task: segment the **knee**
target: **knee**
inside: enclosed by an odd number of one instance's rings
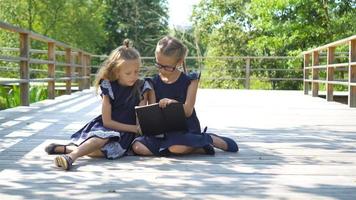
[[[132,149],[134,153],[139,155],[148,156],[153,155],[151,151],[143,144],[139,142],[138,143],[137,141],[133,143],[132,148]]]
[[[194,148],[182,145],[174,145],[168,148],[171,153],[176,154],[186,154],[190,153],[193,149]]]

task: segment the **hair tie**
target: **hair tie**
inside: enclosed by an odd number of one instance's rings
[[[123,45],[127,48],[131,47],[130,46],[131,41],[129,39],[125,39],[123,42]]]

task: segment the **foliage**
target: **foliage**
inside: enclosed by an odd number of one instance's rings
[[[249,43],[250,47],[253,46],[265,55],[286,55],[291,51],[302,51],[312,47],[316,47],[328,43],[350,36],[356,32],[356,11],[356,0],[346,0],[342,1],[336,0],[329,1],[321,0],[273,0],[269,1],[257,0],[251,0],[250,12],[252,17],[252,22],[256,35],[254,39]]]
[[[198,56],[198,59],[188,59],[187,63],[191,70],[204,69],[201,87],[238,88],[244,88],[246,59],[240,59],[244,56],[295,56],[299,58],[287,60],[251,60],[251,88],[292,89],[301,89],[301,82],[289,81],[268,81],[268,79],[302,77],[300,52],[304,50],[350,36],[356,32],[356,0],[265,0],[201,0],[199,4],[195,6],[192,17],[193,27],[185,30],[176,29],[171,30],[171,34],[183,40],[190,50],[189,56]],[[167,20],[168,16],[167,0],[126,0],[20,0],[16,1],[8,0],[0,0],[0,20],[47,36],[87,51],[99,54],[106,54],[121,44],[124,39],[128,38],[132,40],[136,48],[140,51],[142,56],[152,56],[158,39],[169,33]],[[0,47],[19,47],[18,35],[0,29]],[[0,68],[6,65],[5,70],[1,69],[1,77],[12,78],[18,78],[18,63],[7,63],[0,60]],[[31,65],[31,78],[46,78],[47,65]],[[32,41],[30,47],[35,48],[46,49],[46,43]],[[19,53],[1,51],[0,55],[15,56]],[[218,56],[240,57],[235,59],[213,59]],[[32,58],[43,59],[47,55],[32,55]],[[347,51],[347,46],[336,49],[339,51]],[[273,72],[274,67],[281,70]],[[267,81],[255,81],[262,78]],[[203,55],[210,58],[203,59]],[[7,101],[2,98],[0,102]]]
[[[106,9],[103,15],[105,22],[104,26],[106,37],[105,44],[103,47],[103,52],[107,53],[119,46],[122,45],[123,40],[127,38],[133,41],[134,45],[143,56],[152,56],[154,52],[157,41],[168,32],[168,16],[167,0],[152,0],[148,1],[132,0],[123,1],[111,0],[103,0],[106,5]]]
[[[3,109],[11,107],[19,106],[20,104],[20,88],[17,86],[12,86],[8,88],[2,87],[0,87],[0,92],[1,96],[0,103],[1,103],[0,108]]]
[[[299,56],[301,51],[350,36],[356,32],[356,0],[347,0],[343,1],[337,0],[328,1],[322,0],[272,0],[268,1],[260,0],[228,0],[224,1],[212,0],[202,0],[194,9],[192,18],[195,32],[201,39],[202,44],[206,47],[205,56],[244,56],[248,55],[261,56]],[[295,60],[291,60],[285,63],[278,60],[272,61],[264,61],[257,64],[258,68],[267,69],[273,68],[286,69],[298,69],[298,71],[282,74],[277,71],[258,71],[251,74],[255,77],[275,78],[284,77],[302,77],[300,70],[302,65],[301,58]],[[219,77],[245,78],[244,70],[229,71],[230,68],[241,68],[245,65],[236,63],[221,62],[217,66],[216,61],[211,60],[204,63],[205,67],[208,71],[207,78],[213,79]],[[270,81],[271,88],[276,89],[296,89],[301,88],[301,83],[289,81]],[[225,80],[217,81],[210,86],[217,87],[230,87],[235,84],[227,84]],[[232,87],[239,87],[243,86],[243,81],[239,81],[231,80],[238,85]]]
[[[101,0],[93,0],[89,1],[83,0],[21,0],[17,1],[7,0],[0,0],[0,20],[32,31],[71,45],[75,47],[84,49],[90,52],[97,52],[103,43],[105,35],[104,35],[102,15],[103,15],[104,7]],[[10,43],[9,46],[13,46]]]
[[[203,62],[203,58],[202,58],[206,49],[204,45],[202,44],[200,40],[199,35],[197,35],[193,28],[188,28],[184,29],[174,28],[175,29],[171,30],[171,35],[181,40],[187,47],[189,51],[188,53],[188,59],[186,59],[186,64],[189,72],[190,71],[199,71],[203,68],[202,64]],[[194,59],[189,57],[195,57]]]
[[[0,110],[8,108],[15,107],[20,105],[20,87],[15,85],[11,85],[13,86],[0,86]],[[47,99],[48,95],[47,94],[47,88],[44,86],[31,86],[29,90],[30,103],[32,103],[40,101]]]

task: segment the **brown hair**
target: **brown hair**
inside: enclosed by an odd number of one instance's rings
[[[185,73],[187,72],[185,62],[185,57],[187,56],[188,52],[188,50],[186,46],[178,39],[174,37],[170,36],[166,36],[159,40],[159,41],[157,44],[155,54],[160,53],[166,56],[173,57],[173,55],[176,59],[176,62],[183,60],[183,69]]]
[[[95,87],[97,92],[102,80],[106,80],[113,81],[117,80],[116,73],[115,75],[115,70],[119,70],[121,66],[122,63],[126,60],[132,60],[139,59],[141,64],[141,60],[139,52],[134,48],[133,49],[132,44],[128,38],[123,41],[123,45],[119,47],[112,51],[108,57],[103,63],[98,72],[96,76],[95,83]],[[129,98],[138,93],[139,89],[139,81],[140,83],[139,79],[134,85],[133,93],[135,93],[136,94],[131,94]]]

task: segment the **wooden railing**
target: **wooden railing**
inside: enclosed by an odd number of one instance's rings
[[[19,34],[19,48],[2,48],[1,51],[20,51],[19,56],[0,55],[0,61],[3,61],[13,63],[19,63],[19,79],[0,79],[0,85],[7,84],[20,84],[20,97],[21,105],[25,106],[29,106],[29,84],[33,82],[47,82],[48,96],[49,99],[55,99],[55,83],[59,81],[65,82],[65,94],[71,94],[72,88],[72,83],[74,80],[78,81],[79,90],[90,88],[90,72],[91,54],[80,49],[74,48],[61,42],[55,40],[39,34],[23,29],[11,25],[0,21],[0,29]],[[30,78],[31,65],[37,65],[47,65],[47,78]],[[46,50],[35,50],[31,49],[31,44],[32,40],[43,42],[47,48]],[[56,67],[63,67],[63,77],[56,77]],[[35,54],[46,54],[47,59],[38,59],[31,57]],[[64,56],[64,62],[58,62],[56,58],[58,56]]]
[[[191,71],[197,71],[202,72],[204,81],[219,81],[223,80],[238,81],[244,81],[244,89],[250,89],[251,85],[251,81],[262,81],[266,82],[277,81],[285,81],[300,82],[302,85],[303,77],[302,57],[284,56],[242,56],[208,57],[194,57],[190,56],[185,59],[188,64],[188,69]],[[221,76],[217,77],[209,76],[204,77],[204,71],[206,75],[214,69],[205,67],[205,61],[212,61],[210,60],[225,61],[229,61],[236,62],[241,61],[240,63],[229,66],[229,68],[224,70],[228,73],[227,74],[239,71],[239,75],[233,76]],[[143,67],[141,67],[141,77],[149,77],[157,73],[157,69],[154,67],[155,57],[142,57]],[[282,67],[271,66],[270,68],[265,68],[261,66],[268,61],[273,61],[284,62],[284,66]],[[273,76],[273,77],[267,75],[261,76],[257,76],[254,74],[260,74],[263,73],[285,73],[283,74],[294,73],[298,75],[291,76],[281,75],[277,77]],[[290,68],[286,62],[291,60],[297,60],[298,63],[296,67]],[[108,57],[105,55],[92,55],[92,57],[97,58],[103,60]],[[96,69],[100,67],[93,65],[92,68]],[[255,61],[260,61],[256,65]]]
[[[0,29],[14,33],[19,35],[19,47],[0,47],[0,61],[14,64],[18,63],[18,67],[10,66],[12,67],[0,66],[0,72],[10,70],[19,72],[19,78],[0,78],[0,84],[20,84],[20,93],[21,105],[29,105],[29,87],[30,83],[41,82],[47,83],[48,95],[49,99],[55,99],[56,82],[65,82],[65,94],[71,94],[73,87],[73,83],[77,80],[79,90],[85,89],[90,87],[91,80],[100,66],[94,63],[100,63],[108,56],[102,55],[95,55],[73,47],[44,36],[1,22],[0,23]],[[213,60],[217,61],[239,63],[229,66],[227,70],[227,76],[211,77],[212,76],[203,77],[205,81],[220,81],[225,80],[238,81],[242,81],[245,88],[249,89],[251,85],[250,82],[255,80],[271,82],[282,81],[292,81],[303,82],[302,72],[303,70],[299,65],[295,68],[287,67],[287,63],[282,69],[275,66],[263,67],[260,66],[261,62],[266,62],[275,61],[282,62],[297,58],[300,63],[302,62],[300,57],[275,56],[232,56],[230,57],[188,57],[187,60],[190,70],[201,71],[210,73],[210,70],[217,70],[215,69],[210,69],[204,67],[205,61]],[[143,64],[141,76],[149,76],[158,72],[154,65],[155,57],[142,57]],[[44,43],[45,48],[41,49],[35,49],[31,48],[31,41],[39,41]],[[45,78],[30,78],[30,72],[44,73]],[[271,74],[276,74],[284,72],[287,74],[295,71],[296,76],[276,76]],[[5,54],[1,54],[1,52],[18,52],[19,56],[10,56]],[[47,68],[35,69],[34,65],[45,65]],[[229,72],[233,73],[237,72],[238,76],[230,76]],[[41,59],[35,58],[35,55],[44,55]],[[58,55],[65,58],[57,59]],[[265,73],[265,76],[255,76],[259,75]],[[95,58],[100,61],[95,62]],[[64,76],[57,76],[59,74]]]
[[[307,51],[303,52],[304,58],[304,93],[307,94],[310,89],[313,97],[319,96],[319,84],[325,84],[326,96],[327,101],[334,101],[334,87],[337,85],[342,85],[347,87],[348,97],[348,105],[351,107],[356,107],[356,35],[349,37],[320,47]],[[346,48],[346,59],[336,59],[336,52],[341,51],[345,51]],[[336,72],[341,72],[342,75],[336,79]],[[348,74],[347,79],[342,78],[345,73]],[[327,74],[323,81],[321,74]],[[325,59],[324,64],[322,61],[324,57]]]

